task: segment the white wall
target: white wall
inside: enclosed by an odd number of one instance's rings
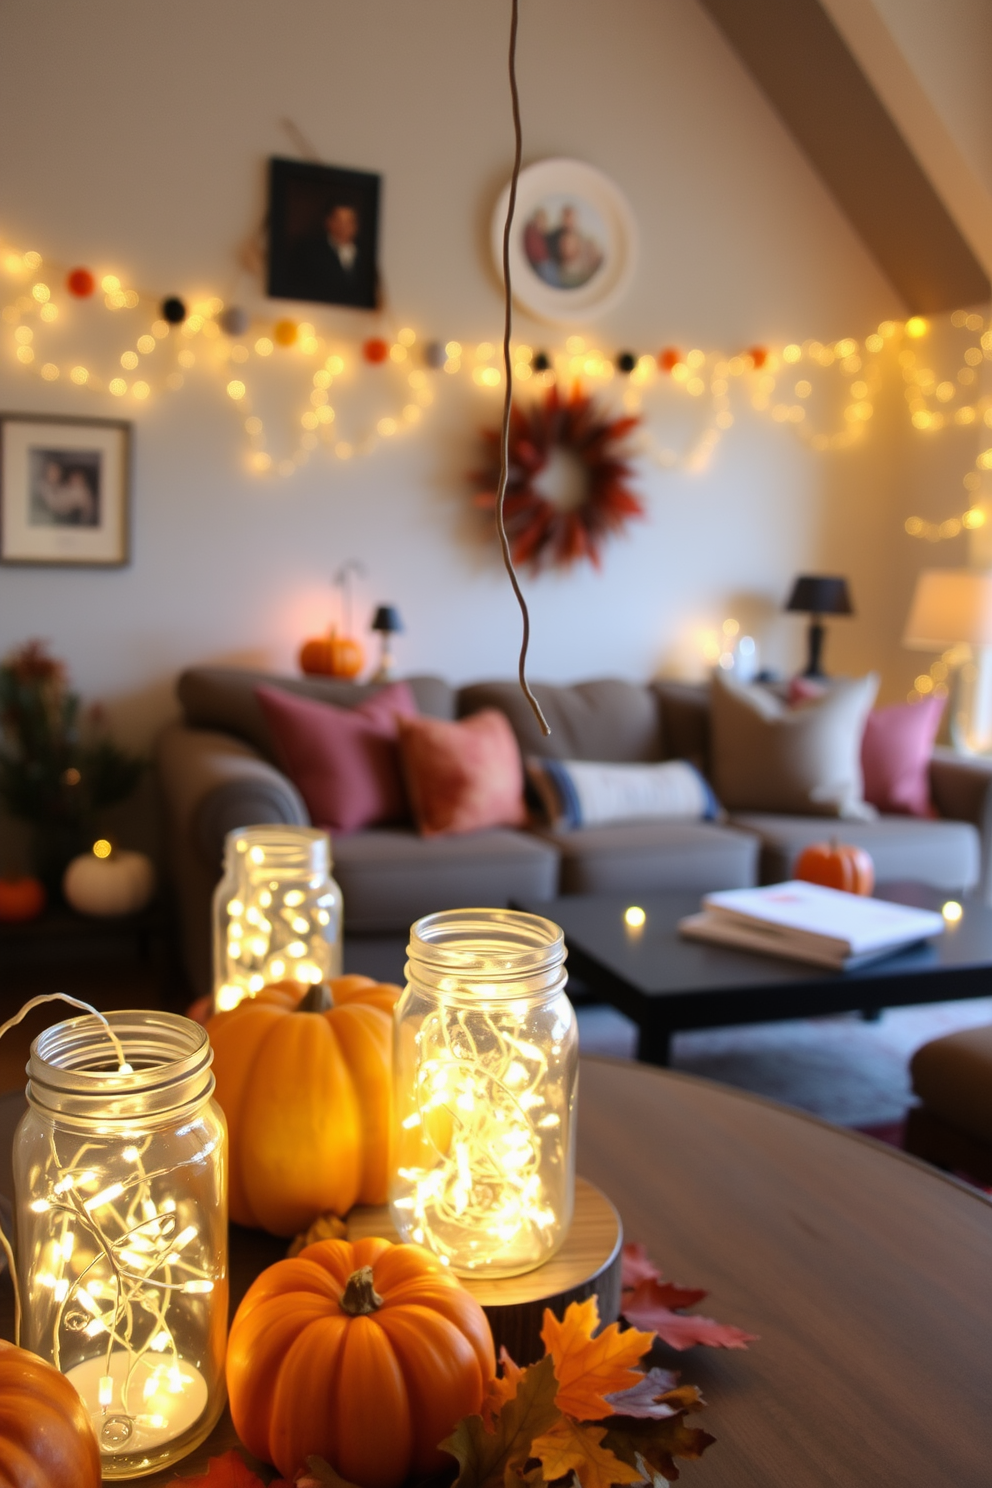
[[[396,319],[428,337],[497,338],[500,294],[487,254],[488,220],[512,159],[504,58],[508,7],[489,0],[282,0],[170,0],[5,0],[0,68],[0,131],[5,159],[0,228],[12,242],[164,292],[218,293],[269,317],[276,308],[237,267],[239,246],[262,214],[265,158],[292,152],[279,120],[290,115],[328,161],[384,172],[382,264]],[[331,612],[330,574],[347,557],[367,564],[364,602],[396,602],[409,626],[397,649],[402,669],[439,671],[454,680],[514,673],[517,614],[493,557],[463,535],[477,428],[497,418],[497,399],[447,378],[421,431],[346,466],[319,454],[291,480],[264,482],[244,471],[236,419],[216,380],[192,374],[183,392],[126,408],[136,427],[133,566],[119,572],[0,569],[0,649],[41,634],[66,658],[82,691],[107,701],[121,736],[143,745],[170,710],[173,677],[184,664],[225,658],[290,667],[296,644]],[[564,153],[600,166],[627,192],[640,226],[644,253],[629,297],[589,332],[606,349],[654,350],[667,343],[736,349],[763,342],[864,334],[901,305],[774,114],[695,0],[524,0],[519,56],[527,161]],[[649,518],[608,548],[602,574],[586,569],[527,583],[534,613],[533,675],[557,679],[685,666],[695,630],[734,611],[761,628],[767,659],[781,667],[800,655],[803,623],[777,615],[792,574],[803,569],[849,572],[860,614],[833,638],[838,666],[883,665],[895,695],[906,688],[898,645],[906,585],[899,468],[904,413],[882,416],[863,450],[820,455],[745,407],[703,474],[641,470]],[[121,416],[119,401],[24,377],[5,326],[0,339],[0,407]],[[308,318],[349,338],[376,331],[375,317],[313,307]],[[535,344],[563,339],[518,316],[518,334]]]

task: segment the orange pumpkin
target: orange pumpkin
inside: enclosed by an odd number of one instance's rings
[[[39,879],[23,876],[15,878],[0,878],[0,921],[6,922],[25,921],[38,917],[44,909],[46,900],[45,890]]]
[[[322,1213],[346,1214],[355,1203],[380,1204],[386,1201],[389,1172],[391,1109],[392,1010],[401,989],[360,976],[346,976],[307,991],[291,980],[270,985],[232,1010],[215,1014],[206,1023],[213,1049],[217,1099],[228,1121],[230,1152],[229,1214],[235,1222],[285,1236],[295,1235]]]
[[[304,642],[299,654],[299,666],[306,675],[326,675],[350,679],[358,675],[365,663],[364,651],[360,643],[352,637],[340,636],[332,630],[327,636],[312,638]]]
[[[437,1447],[464,1415],[478,1413],[495,1369],[492,1335],[482,1307],[426,1249],[370,1238],[355,1242],[324,1240],[266,1269],[252,1285],[237,1311],[228,1341],[227,1380],[232,1417],[240,1440],[259,1458],[272,1462],[289,1482],[312,1454],[322,1456],[345,1480],[372,1488],[397,1488],[408,1476],[432,1473],[451,1462]]]
[[[100,1452],[90,1418],[72,1384],[58,1371],[32,1353],[0,1340],[0,1484],[13,1488],[99,1488],[102,1482]]]
[[[794,867],[794,878],[859,895],[871,895],[875,880],[873,861],[867,851],[856,845],[834,841],[810,844],[800,855]]]

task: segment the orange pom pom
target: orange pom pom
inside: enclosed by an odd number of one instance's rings
[[[277,344],[286,347],[292,346],[296,342],[298,334],[298,326],[296,322],[290,319],[282,319],[274,325],[273,337]]]
[[[389,353],[389,347],[387,342],[380,338],[370,338],[363,344],[363,355],[368,363],[377,364],[385,361]]]
[[[85,298],[93,294],[97,283],[93,275],[87,268],[79,267],[69,272],[66,279],[66,286],[69,292],[76,297]]]
[[[763,367],[767,361],[768,355],[767,349],[760,346],[756,346],[749,349],[748,353],[755,368],[759,369]]]
[[[681,354],[674,348],[670,347],[664,349],[658,356],[658,364],[661,369],[670,373],[673,369],[682,359]]]

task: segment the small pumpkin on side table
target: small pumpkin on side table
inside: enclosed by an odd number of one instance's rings
[[[115,849],[107,839],[97,839],[91,851],[75,857],[65,870],[62,886],[64,897],[71,907],[85,915],[110,918],[135,913],[146,906],[154,893],[155,883],[154,869],[150,859],[143,853]]]
[[[835,840],[812,844],[805,848],[796,861],[793,873],[795,878],[838,890],[864,896],[870,896],[876,883],[873,860],[866,850],[856,845],[841,843]]]
[[[46,900],[45,890],[40,880],[34,877],[23,876],[0,878],[0,922],[10,923],[27,921],[38,917],[44,911]]]
[[[312,1455],[323,1457],[346,1481],[368,1488],[397,1488],[411,1475],[432,1474],[452,1460],[437,1448],[464,1416],[478,1413],[496,1366],[490,1326],[479,1303],[427,1249],[370,1238],[358,1241],[328,1240],[307,1247],[296,1257],[273,1264],[256,1279],[237,1310],[228,1342],[227,1379],[232,1418],[240,1439],[256,1457],[272,1462],[289,1482]]]

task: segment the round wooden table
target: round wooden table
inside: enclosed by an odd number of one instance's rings
[[[627,1062],[584,1059],[580,1078],[579,1171],[608,1194],[621,1214],[627,1239],[642,1241],[668,1278],[711,1290],[700,1310],[761,1335],[747,1352],[695,1349],[670,1358],[686,1379],[702,1387],[709,1407],[697,1420],[718,1439],[701,1460],[681,1467],[685,1488],[986,1488],[992,1480],[992,1201],[902,1154],[772,1103],[698,1079]],[[235,1301],[255,1272],[282,1252],[281,1242],[236,1230],[232,1235],[232,1282]],[[18,1101],[0,1100],[0,1189],[9,1191],[8,1140]],[[233,1444],[227,1417],[204,1448],[179,1465],[182,1473],[201,1471],[208,1456]],[[4,1282],[2,1332],[9,1337],[9,1290]],[[169,1473],[141,1480],[150,1487],[170,1481]]]

